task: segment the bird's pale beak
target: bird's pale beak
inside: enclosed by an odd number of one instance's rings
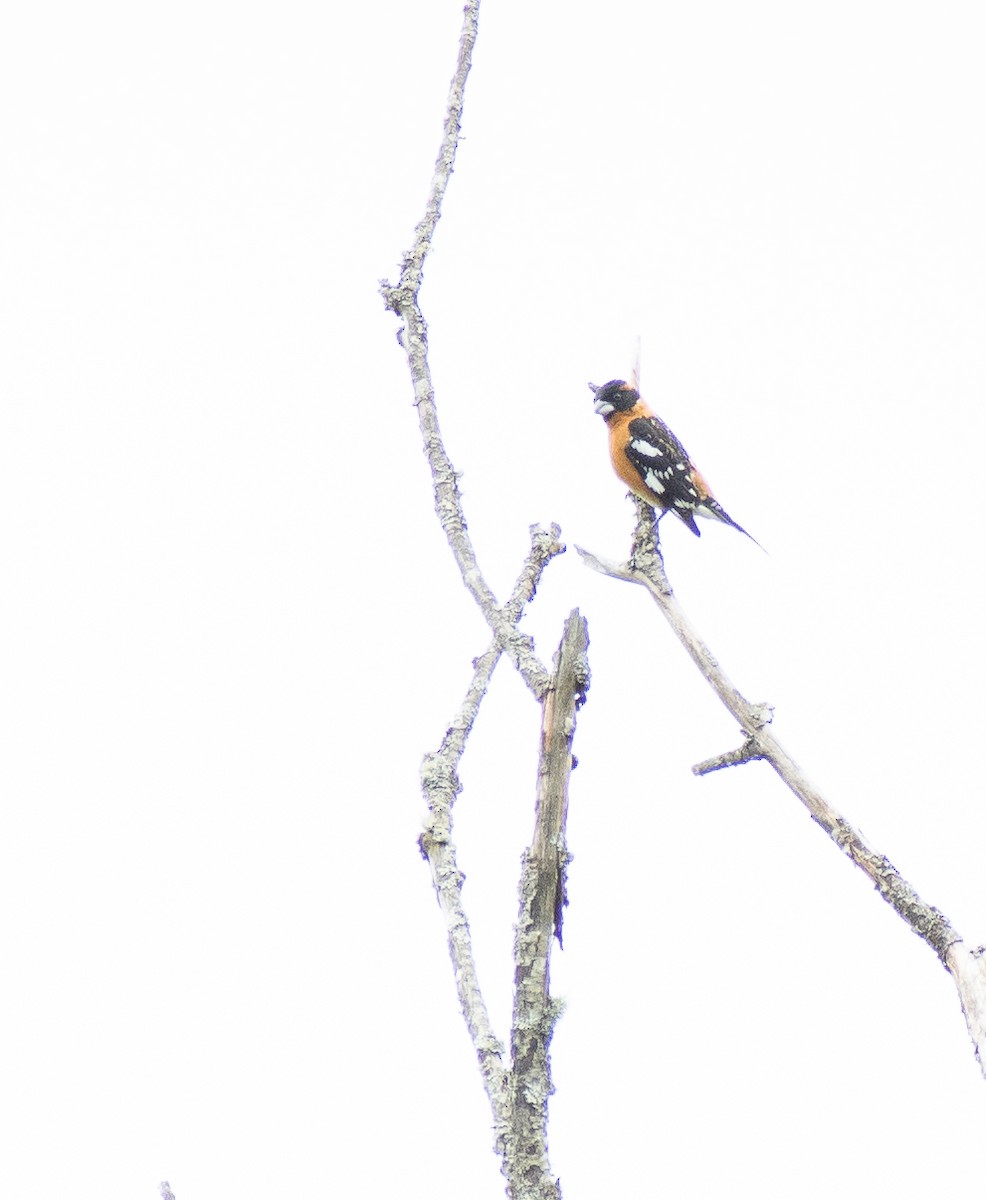
[[[594,405],[594,412],[605,417],[614,411],[614,406],[608,402],[599,399],[599,393],[604,389],[591,383],[588,386],[596,398]]]

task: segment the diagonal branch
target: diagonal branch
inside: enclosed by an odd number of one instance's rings
[[[734,756],[737,763],[760,759],[767,761],[836,845],[869,877],[883,898],[936,953],[954,978],[980,1065],[986,1076],[986,960],[981,951],[968,951],[960,935],[941,912],[924,901],[884,855],[875,850],[839,811],[830,805],[768,728],[771,717],[770,706],[753,704],[739,692],[689,622],[673,594],[660,553],[653,509],[636,499],[638,518],[630,561],[625,564],[611,563],[577,547],[586,564],[606,575],[642,585],[649,592],[695,664],[744,731],[744,746],[694,768],[699,774],[728,764],[724,759]]]
[[[456,473],[445,449],[439,425],[428,358],[427,326],[421,309],[419,297],[425,259],[429,253],[457,151],[465,85],[477,32],[479,0],[469,0],[465,7],[457,64],[450,89],[442,139],[423,218],[417,225],[410,250],[404,256],[397,285],[382,281],[380,287],[386,306],[401,318],[402,326],[399,337],[406,354],[411,375],[424,451],[431,471],[436,511],[466,586],[478,604],[490,628],[536,698],[541,699],[548,685],[548,673],[537,657],[532,642],[500,613],[495,596],[482,575],[465,520]]]

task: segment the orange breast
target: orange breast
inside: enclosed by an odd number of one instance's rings
[[[614,413],[608,423],[610,457],[615,471],[618,476],[634,494],[659,509],[668,508],[668,500],[650,489],[644,482],[639,472],[626,456],[624,450],[628,442],[628,427],[631,421],[641,416],[641,411],[637,407],[625,413]]]

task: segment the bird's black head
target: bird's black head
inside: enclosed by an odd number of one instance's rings
[[[617,379],[600,386],[588,384],[595,397],[594,411],[608,420],[614,412],[627,412],[637,404],[640,398],[639,393],[630,383]]]

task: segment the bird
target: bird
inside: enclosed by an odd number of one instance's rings
[[[679,440],[666,424],[649,409],[632,383],[616,378],[601,386],[588,384],[595,397],[594,411],[603,417],[608,428],[610,455],[615,472],[634,494],[659,511],[658,520],[670,510],[697,536],[701,536],[695,517],[699,516],[720,521],[734,528],[759,545],[755,538],[728,514],[718,501]]]

